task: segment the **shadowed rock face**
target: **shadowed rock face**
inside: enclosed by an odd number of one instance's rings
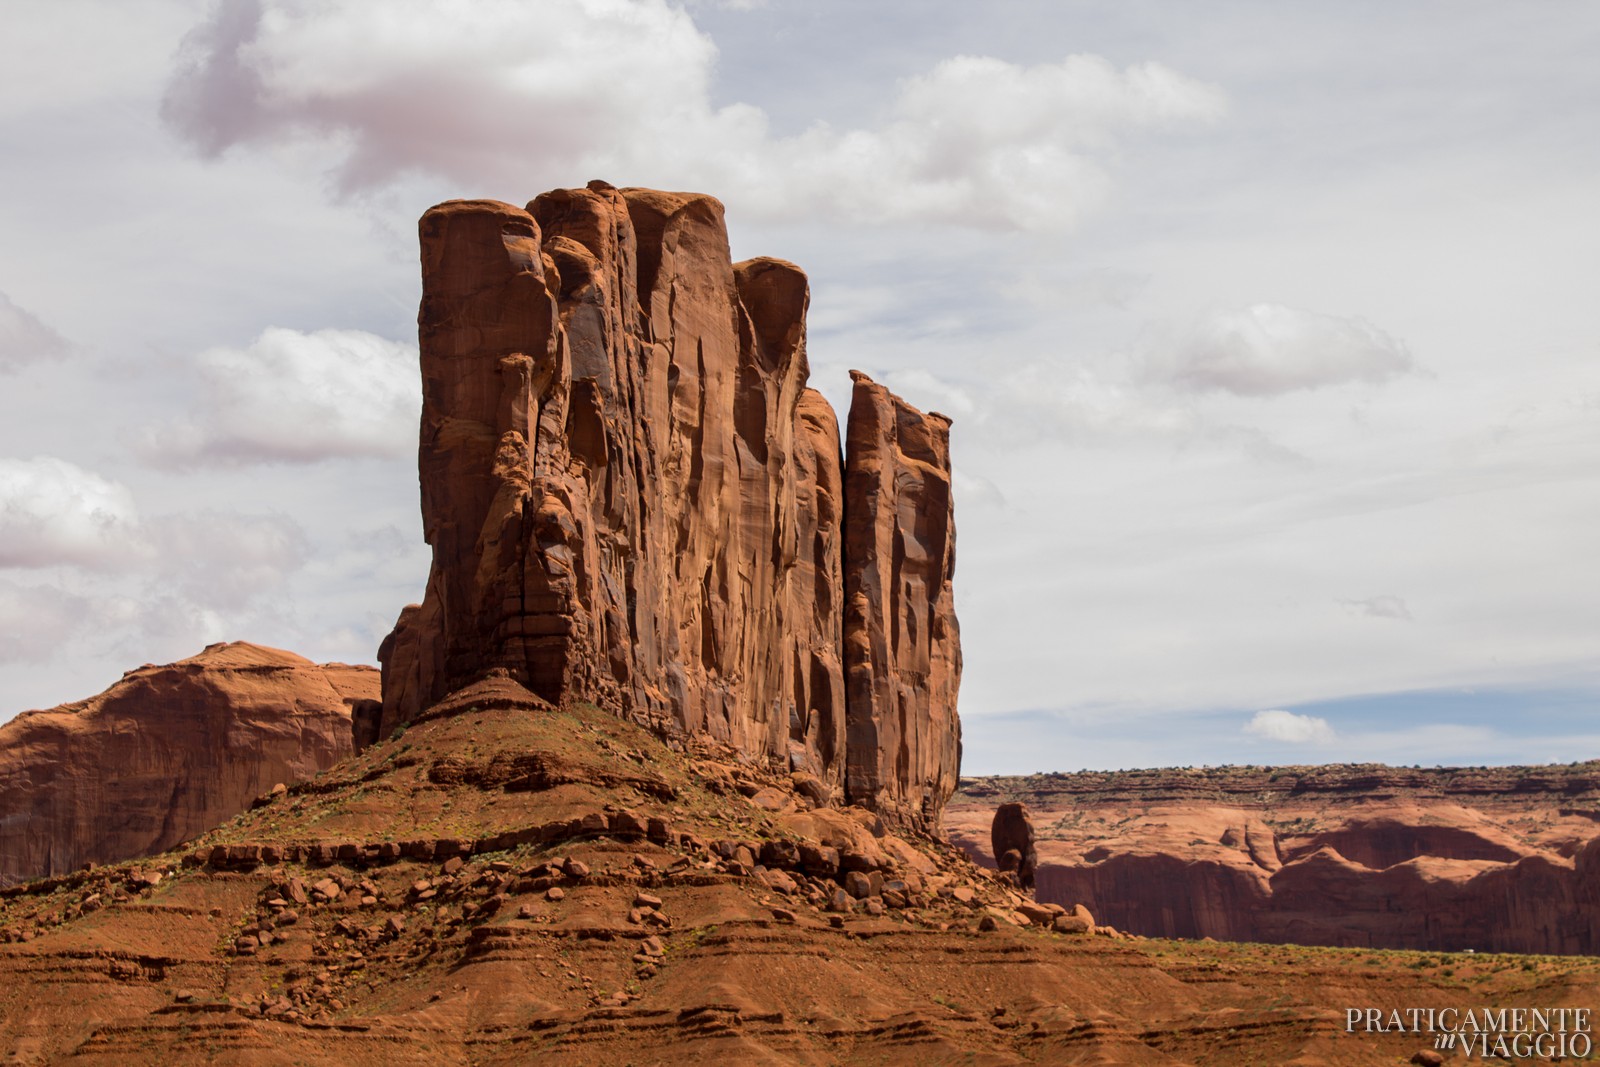
[[[448,202],[421,219],[423,295],[419,321],[424,397],[419,458],[425,535],[435,555],[423,604],[406,608],[384,646],[384,736],[454,691],[499,668],[548,701],[591,700],[666,735],[701,734],[817,777],[829,793],[870,805],[896,821],[933,826],[954,786],[960,745],[955,703],[961,657],[949,586],[954,562],[947,419],[918,412],[862,376],[857,381],[848,462],[841,455],[837,420],[825,399],[805,387],[807,282],[799,268],[777,259],[731,262],[721,204],[710,196],[615,188],[598,182],[537,197],[525,210],[492,201]]]
[[[1019,885],[1025,889],[1034,889],[1037,858],[1035,846],[1035,831],[1027,806],[1020,802],[1006,802],[997,807],[990,829],[992,853],[1000,870],[1015,873]]]
[[[106,863],[160,851],[228,820],[276,784],[307,779],[352,753],[351,708],[378,697],[378,675],[369,667],[318,665],[291,653],[244,643],[214,645],[189,660],[131,671],[99,696],[47,710],[25,712],[0,728],[0,884],[71,871],[87,862]]]

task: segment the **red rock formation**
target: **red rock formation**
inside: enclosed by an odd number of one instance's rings
[[[352,753],[351,705],[378,697],[377,671],[340,664],[318,665],[291,653],[245,643],[213,645],[189,660],[131,671],[99,696],[47,710],[24,712],[0,728],[0,884],[73,870],[85,862],[110,862],[159,851],[228,820],[276,784],[306,779]]]
[[[806,389],[805,317],[809,286],[796,266],[774,259],[731,262],[720,203],[709,197],[593,184],[544,194],[523,210],[491,201],[440,204],[421,219],[423,298],[419,321],[424,390],[420,459],[424,529],[435,555],[423,604],[406,608],[383,648],[384,713],[379,736],[497,668],[549,701],[590,700],[665,734],[704,734],[818,778],[826,792],[859,800],[898,820],[932,825],[954,785],[959,748],[955,709],[960,657],[949,583],[953,560],[947,419],[922,415],[870,382],[856,386],[872,410],[852,414],[850,475],[842,469],[836,418],[821,395]],[[851,626],[869,653],[849,658]],[[844,610],[847,590],[860,600],[854,613]]]
[[[846,503],[838,422],[831,406],[816,390],[804,389],[797,409],[796,456],[800,481],[807,490],[800,495],[795,518],[796,565],[787,573],[796,598],[804,600],[809,589],[809,634],[794,668],[798,696],[794,708],[802,719],[790,733],[803,754],[815,754],[816,765],[842,769],[846,744],[847,706],[843,668],[843,522]]]
[[[953,838],[982,862],[993,864],[993,847],[982,831],[998,799],[1024,796],[1048,828],[1038,842],[1037,898],[1042,902],[1087,904],[1099,918],[1125,931],[1150,935],[1364,947],[1575,954],[1600,952],[1600,838],[1596,834],[1600,770],[1591,764],[1564,768],[1396,769],[1372,767],[1238,768],[1038,776],[1032,779],[969,779],[948,812]]]
[[[1037,863],[1035,830],[1027,806],[1020,802],[1005,802],[996,809],[990,832],[993,856],[1001,871],[1014,873],[1021,888],[1029,890],[1034,889]]]
[[[949,420],[936,413],[925,416],[859,372],[851,372],[855,383],[847,436],[844,654],[849,715],[847,793],[876,809],[934,825],[959,773],[960,733],[955,711],[961,663],[952,589],[955,554],[949,450]]]
[[[1600,959],[1529,959],[1300,951],[1128,939],[1087,910],[1036,903],[924,835],[893,833],[865,809],[814,806],[795,776],[755,765],[707,738],[675,746],[608,713],[576,703],[561,714],[503,675],[492,675],[449,698],[475,714],[432,708],[396,742],[385,741],[322,775],[311,788],[251,810],[180,851],[0,890],[0,1061],[12,1064],[298,1064],[332,1067],[437,1067],[442,1064],[870,1064],[887,1067],[963,1064],[1309,1064],[1350,1067],[1400,1063],[1418,1046],[1416,1033],[1345,1033],[1343,1006],[1585,1007],[1600,979]]]

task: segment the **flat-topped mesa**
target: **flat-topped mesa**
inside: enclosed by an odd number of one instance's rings
[[[454,201],[432,208],[420,221],[423,292],[419,323],[424,398],[419,455],[424,531],[434,556],[423,604],[406,608],[384,646],[384,735],[497,668],[548,701],[589,700],[667,734],[704,734],[820,779],[835,798],[861,801],[901,822],[933,827],[955,783],[958,748],[955,700],[960,658],[948,588],[952,563],[946,419],[920,414],[875,385],[898,428],[847,469],[832,407],[806,384],[807,279],[795,265],[771,258],[732,263],[720,202],[708,196],[592,184],[543,194],[522,210],[496,201]],[[849,589],[869,599],[856,625],[884,651],[848,663]],[[861,701],[847,700],[846,665],[862,674]]]

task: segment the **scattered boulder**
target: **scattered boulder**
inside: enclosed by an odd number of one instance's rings
[[[1091,934],[1094,929],[1093,923],[1073,914],[1067,914],[1054,917],[1052,928],[1056,933],[1071,934]]]

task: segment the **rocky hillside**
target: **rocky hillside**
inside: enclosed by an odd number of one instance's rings
[[[1600,941],[1600,762],[1566,766],[1414,769],[1370,765],[1162,770],[965,779],[946,816],[952,839],[980,861],[992,865],[989,824],[1000,803],[1017,800],[1029,806],[1036,831],[1038,899],[1085,905],[1119,928],[1149,935],[1393,948],[1593,954]]]
[[[106,863],[159,852],[226,821],[275,785],[307,779],[352,753],[352,709],[378,700],[378,674],[372,668],[313,663],[292,653],[246,643],[212,645],[195,657],[164,666],[147,665],[131,672],[98,696],[46,710],[24,712],[0,727],[0,884],[71,871],[86,863]]]
[[[558,710],[506,679],[490,677],[436,706],[402,732],[183,849],[139,864],[109,867],[0,892],[0,1056],[17,1063],[404,1065],[765,1063],[1234,1065],[1244,1063],[1359,1065],[1402,1062],[1427,1041],[1414,1035],[1346,1033],[1347,1007],[1589,1006],[1600,973],[1594,960],[1369,952],[1144,940],[1053,917],[950,849],[918,835],[897,835],[866,810],[833,806],[802,777],[771,772],[714,740],[670,747],[650,732],[580,702]]]

